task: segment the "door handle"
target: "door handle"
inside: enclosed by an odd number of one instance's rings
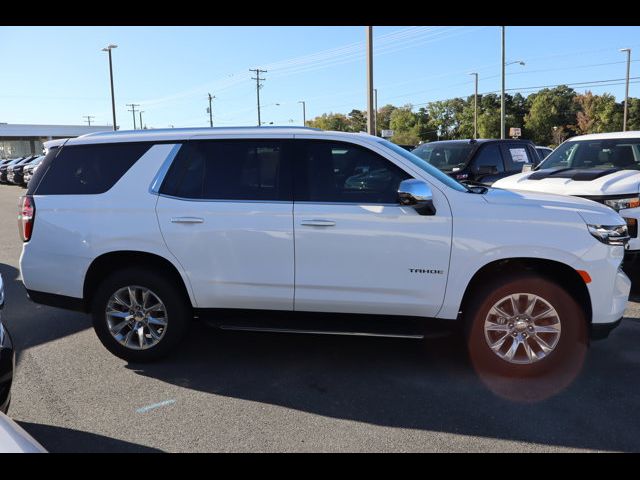
[[[301,221],[301,225],[306,226],[315,226],[324,227],[335,226],[336,223],[334,221],[319,219],[310,219],[308,220],[303,220]]]
[[[204,218],[198,217],[172,217],[171,220],[172,223],[184,223],[188,224],[199,223],[204,223]]]

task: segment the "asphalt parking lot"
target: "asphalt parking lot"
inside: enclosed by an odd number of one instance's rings
[[[10,415],[51,452],[125,452],[296,451],[519,451],[640,451],[640,428],[636,411],[640,401],[640,303],[630,301],[623,324],[606,340],[593,343],[580,370],[572,376],[532,383],[495,382],[476,376],[455,336],[418,342],[410,340],[220,332],[196,323],[176,354],[156,364],[129,364],[107,353],[94,334],[89,316],[30,303],[19,279],[18,261],[21,249],[16,220],[17,198],[24,190],[15,186],[0,185],[0,268],[7,290],[7,306],[2,315],[19,351]],[[640,295],[633,293],[631,298],[640,301]]]

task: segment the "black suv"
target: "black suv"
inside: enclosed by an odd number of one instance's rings
[[[489,185],[501,178],[522,172],[524,165],[530,165],[532,169],[540,162],[540,158],[535,149],[535,144],[528,140],[519,140],[507,139],[503,140],[491,139],[480,139],[476,140],[457,140],[430,142],[419,146],[411,152],[459,181],[465,183]]]

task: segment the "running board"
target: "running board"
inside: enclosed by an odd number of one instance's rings
[[[449,334],[458,326],[460,322],[421,317],[309,312],[220,309],[199,309],[195,312],[197,317],[207,324],[223,330],[248,331],[275,333],[328,335],[343,335],[365,337],[379,337],[413,339],[438,338]]]
[[[360,336],[365,337],[379,337],[394,338],[417,339],[422,339],[426,336],[423,334],[413,334],[364,332],[344,331],[318,330],[279,328],[259,327],[228,325],[220,325],[218,328],[222,330],[243,331],[249,331],[273,333],[311,334],[318,335]]]

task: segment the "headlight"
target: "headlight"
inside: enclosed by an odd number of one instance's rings
[[[611,226],[603,225],[587,225],[590,234],[603,243],[610,245],[623,246],[627,243],[630,238],[628,234],[628,229],[626,225],[615,225]]]
[[[613,199],[605,200],[604,203],[608,206],[612,208],[617,211],[624,209],[639,207],[640,205],[640,197],[627,197],[629,198]]]

